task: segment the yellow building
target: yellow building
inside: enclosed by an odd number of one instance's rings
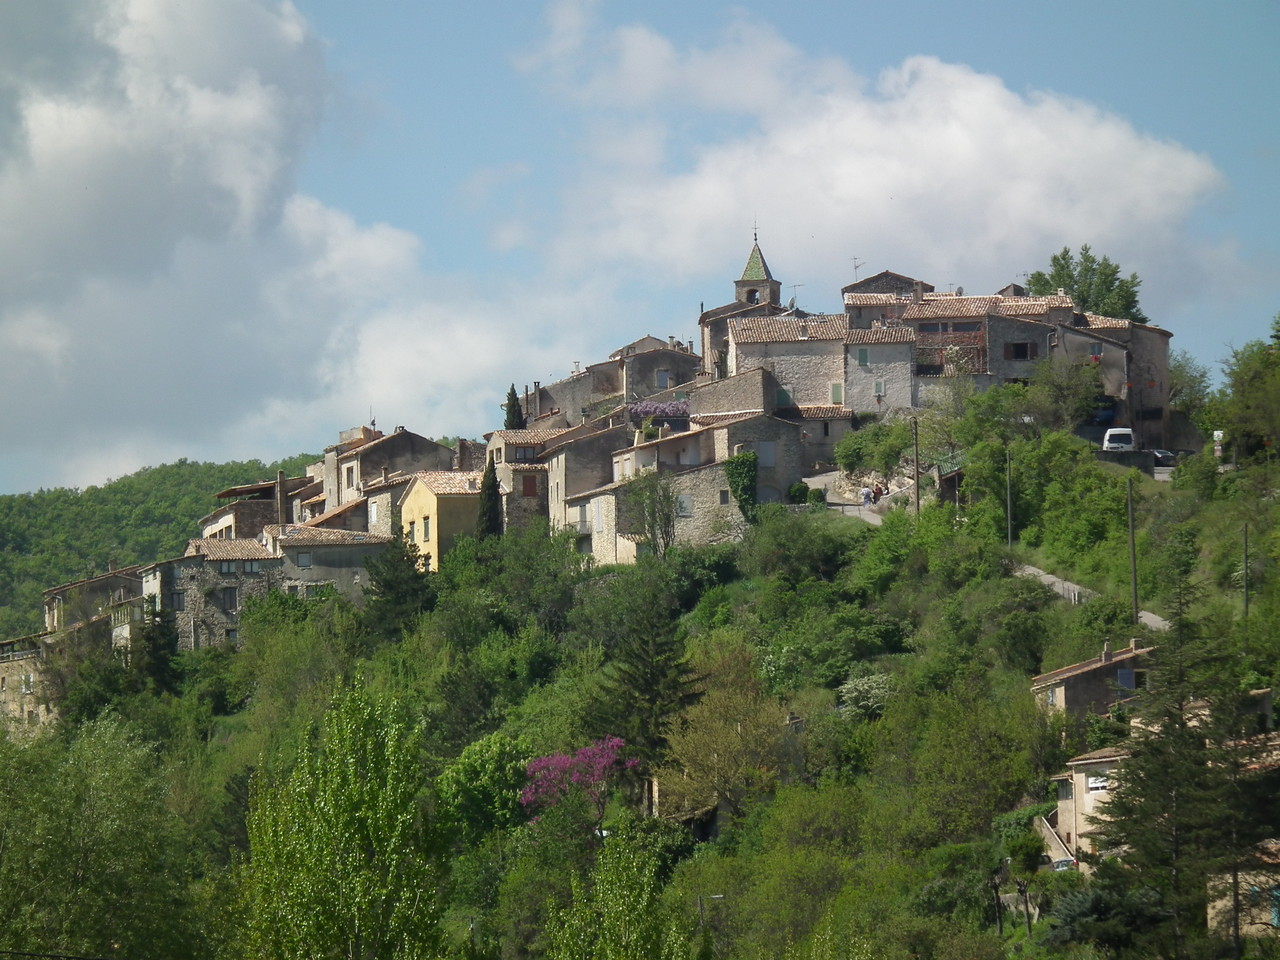
[[[475,534],[482,473],[474,471],[424,471],[416,473],[400,500],[400,511],[405,538],[414,543],[423,555],[429,557],[429,570],[438,570],[440,557],[452,546],[457,537]]]

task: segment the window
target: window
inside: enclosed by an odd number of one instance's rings
[[[692,498],[687,495],[677,495],[676,500],[676,510],[677,516],[684,517],[689,517],[693,516],[693,507]]]
[[[1005,360],[1033,360],[1037,358],[1038,354],[1037,344],[1033,342],[1013,342],[1004,344]]]
[[[844,400],[843,391],[843,384],[838,382],[831,382],[830,387],[831,404],[836,405],[843,405]]]
[[[236,572],[236,565],[235,561],[228,561],[224,560],[219,562],[218,572],[221,574],[232,574]]]
[[[525,497],[534,497],[538,496],[538,492],[537,477],[533,475],[525,475],[522,479],[522,495]]]
[[[416,540],[416,521],[409,521],[407,525],[407,538],[410,542]]]
[[[1100,792],[1106,792],[1109,788],[1109,780],[1106,772],[1098,774],[1087,776],[1087,789],[1089,793]]]
[[[942,332],[942,324],[938,323],[918,323],[918,332]]]
[[[368,522],[370,526],[377,523],[378,517],[378,505],[377,501],[371,500],[368,503]]]
[[[185,610],[185,591],[178,590],[171,593],[169,597],[169,608],[177,613]]]
[[[235,644],[238,640],[238,630],[234,629],[229,629],[225,631],[225,639],[228,644]]]
[[[247,560],[243,562],[243,572],[255,574],[260,572],[259,560]]]
[[[345,469],[345,485],[347,489],[353,489],[355,485],[355,465],[348,465]]]
[[[4,692],[6,688],[7,684],[7,676],[0,676],[0,692]]]
[[[220,605],[224,612],[230,613],[237,611],[238,591],[236,587],[223,587],[220,592]]]
[[[656,373],[656,383],[659,390],[664,390],[669,388],[671,378],[669,369],[659,369]]]
[[[603,532],[603,520],[602,503],[598,499],[593,501],[594,521],[594,528],[595,532]]]
[[[430,539],[430,516],[422,516],[422,541],[425,545]]]
[[[726,489],[719,490],[719,502],[721,506],[726,506],[730,505],[730,491]]]
[[[952,332],[979,332],[981,329],[981,323],[978,321],[965,321],[961,322],[953,322],[951,326]]]
[[[869,366],[869,349],[864,347],[857,348],[857,362],[858,366],[863,367]]]
[[[775,466],[776,454],[776,441],[759,441],[756,445],[757,449],[758,463],[760,467],[771,468]]]
[[[822,431],[824,437],[830,437],[830,422],[824,420],[822,423]]]
[[[528,446],[519,446],[512,449],[513,458],[518,461],[526,461],[536,459],[536,448]]]
[[[885,395],[884,381],[880,380],[876,380],[873,384],[873,392],[877,398],[883,398]]]
[[[32,694],[34,691],[34,678],[33,674],[29,673],[22,676],[22,680],[21,689],[23,694]]]
[[[297,556],[297,566],[301,568],[307,568],[312,566],[313,560],[313,556],[311,552],[300,552]]]
[[[1068,800],[1073,798],[1073,785],[1070,779],[1064,779],[1057,782],[1058,791],[1057,792],[1059,800]]]
[[[751,289],[746,292],[746,302],[749,304],[758,304],[760,301],[760,295],[758,290],[754,289]]]

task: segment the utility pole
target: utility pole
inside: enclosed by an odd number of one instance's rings
[[[1010,550],[1012,546],[1012,510],[1011,487],[1011,454],[1008,446],[1006,443],[1006,508],[1007,530],[1007,546]]]
[[[997,923],[998,936],[1003,937],[1003,928],[1002,905],[999,894],[1000,882],[998,876],[990,878],[989,885],[992,890]]]
[[[1132,610],[1132,620],[1135,625],[1139,623],[1139,609],[1134,524],[1132,476],[1127,478],[1127,498],[1128,532],[1130,563]]]
[[[1242,572],[1243,594],[1243,618],[1247,620],[1249,609],[1249,557],[1248,534],[1248,524],[1245,523],[1243,529],[1243,565]]]

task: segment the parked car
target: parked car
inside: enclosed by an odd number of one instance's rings
[[[1155,459],[1155,465],[1161,467],[1172,467],[1176,465],[1177,461],[1176,455],[1171,451],[1160,449],[1154,449],[1152,452]]]
[[[1110,428],[1105,431],[1102,446],[1103,451],[1118,452],[1131,452],[1137,449],[1136,443],[1132,429],[1128,428]]]

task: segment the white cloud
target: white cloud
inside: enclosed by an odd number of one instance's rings
[[[60,482],[83,484],[174,457],[271,457],[321,445],[368,415],[423,432],[478,432],[494,427],[507,381],[551,380],[644,333],[689,335],[696,298],[729,294],[724,264],[740,265],[757,218],[767,256],[782,282],[803,284],[802,305],[833,309],[856,254],[870,270],[888,269],[993,290],[1063,246],[1089,242],[1159,287],[1170,277],[1189,283],[1187,264],[1230,278],[1239,266],[1230,245],[1200,251],[1182,228],[1187,216],[1220,182],[1209,160],[1139,133],[1127,121],[1052,93],[1016,94],[998,78],[926,57],[912,58],[869,83],[844,62],[810,57],[765,25],[741,16],[714,43],[689,49],[645,25],[603,26],[598,0],[558,0],[548,7],[548,41],[521,63],[567,105],[553,136],[578,138],[580,165],[548,185],[537,150],[481,165],[456,188],[497,249],[527,270],[440,276],[423,271],[423,251],[449,244],[449,224],[422,238],[394,225],[369,225],[295,189],[298,166],[334,93],[320,42],[290,4],[262,0],[44,0],[0,6],[0,373],[0,441],[7,452],[0,490]],[[689,308],[672,317],[652,305],[677,295]]]

